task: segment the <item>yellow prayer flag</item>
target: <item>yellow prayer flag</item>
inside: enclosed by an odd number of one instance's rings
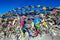
[[[46,26],[46,22],[43,22],[43,25]]]

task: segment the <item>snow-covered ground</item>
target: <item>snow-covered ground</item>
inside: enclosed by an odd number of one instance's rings
[[[28,39],[32,40],[60,40],[60,36],[54,36],[53,39],[52,38],[49,34],[46,35],[41,37],[38,35],[38,36],[33,38],[31,37]],[[5,39],[1,38],[0,40],[13,40],[11,38],[7,38]],[[26,40],[26,39],[25,38],[25,40]]]

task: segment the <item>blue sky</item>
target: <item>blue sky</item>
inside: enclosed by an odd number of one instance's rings
[[[14,8],[26,6],[31,5],[35,5],[48,6],[55,7],[60,6],[60,0],[0,0],[0,14],[3,14],[10,10],[12,10]]]

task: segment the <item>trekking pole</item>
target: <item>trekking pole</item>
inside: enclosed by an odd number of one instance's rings
[[[52,39],[53,40],[53,32],[51,28],[50,33],[51,31],[50,35]]]
[[[52,34],[51,37],[52,35],[52,40],[53,40],[53,32]]]

